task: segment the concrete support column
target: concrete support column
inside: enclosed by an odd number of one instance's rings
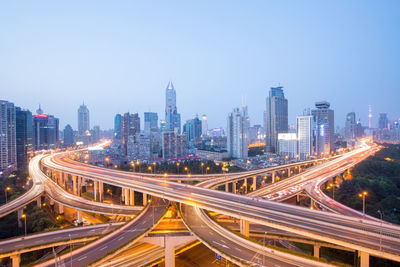
[[[40,195],[36,200],[37,207],[39,207],[40,209],[42,202],[41,196]]]
[[[290,177],[291,175],[291,168],[288,168],[287,170],[288,176],[286,177]]]
[[[360,267],[369,267],[369,254],[367,252],[359,251],[360,259]]]
[[[82,188],[82,177],[78,177],[77,180],[77,195],[80,196],[81,196]]]
[[[246,179],[245,177],[244,182],[245,193],[247,193],[247,187],[248,189],[247,185],[248,187],[247,181],[247,177]]]
[[[144,207],[147,203],[147,194],[145,193],[143,193],[143,205]]]
[[[134,190],[129,190],[129,193],[130,197],[129,195],[130,203],[128,203],[132,206],[136,205],[135,204],[134,199],[135,201],[134,194]]]
[[[20,265],[21,257],[20,259],[20,254],[16,254],[18,255],[14,255],[10,256],[12,263],[12,267],[19,267]]]
[[[298,194],[300,193],[296,194],[296,203],[297,205],[300,201],[300,194]]]
[[[68,173],[64,173],[63,184],[64,190],[66,188],[66,184],[68,181]]]
[[[310,202],[310,209],[314,209],[314,203],[315,203],[313,199],[311,199]]]
[[[58,210],[58,214],[63,214],[64,212],[64,206],[62,204],[58,203],[57,204]]]
[[[129,205],[129,189],[124,188],[123,190],[126,192],[124,192],[125,200],[125,205]]]
[[[18,227],[21,228],[22,228],[22,219],[23,209],[19,209],[18,211],[17,209],[17,215]]]
[[[121,202],[124,202],[125,198],[125,189],[123,188],[121,188]]]
[[[102,202],[103,202],[104,198],[104,187],[103,182],[99,182],[98,184],[99,188],[99,201]]]
[[[225,192],[229,192],[229,183],[225,183]]]
[[[232,193],[236,194],[236,187],[237,183],[238,182],[234,181],[232,183]]]
[[[82,222],[82,218],[81,213],[78,209],[77,212],[77,222],[80,223]]]
[[[93,181],[94,186],[93,190],[94,196],[94,200],[97,201],[98,197],[98,183],[97,181]]]
[[[72,190],[74,195],[77,195],[77,176],[73,175],[72,178],[72,188],[73,186]]]
[[[313,248],[313,256],[317,258],[321,257],[320,256],[320,245],[314,245]]]
[[[249,235],[249,221],[244,220],[240,220],[240,233],[243,235],[248,237]]]
[[[252,183],[253,185],[252,188],[254,192],[257,188],[257,178],[255,175],[253,178],[253,182]]]
[[[272,183],[275,183],[275,180],[276,172],[272,172]]]
[[[173,242],[169,242],[167,241],[165,245],[165,266],[168,267],[175,267],[175,251],[174,244]]]

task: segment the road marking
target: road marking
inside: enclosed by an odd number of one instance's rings
[[[84,256],[78,259],[78,261],[80,261],[88,257],[86,256]]]
[[[103,250],[107,248],[107,246],[104,246],[104,247],[99,250]]]
[[[119,238],[118,241],[122,240],[124,237],[123,236]]]
[[[221,246],[225,248],[229,248],[229,247],[223,244],[219,243],[215,241],[212,242],[214,243]]]

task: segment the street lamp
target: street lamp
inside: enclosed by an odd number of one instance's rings
[[[148,166],[148,170],[149,170],[151,174],[152,172],[152,167],[150,166]]]
[[[332,195],[333,201],[335,197],[334,194],[335,194],[334,185],[335,184],[331,183],[329,185],[332,189]]]
[[[189,174],[189,170],[188,167],[184,167],[184,171],[188,172],[186,173]]]
[[[359,197],[363,199],[363,218],[365,218],[365,198],[368,194],[368,192],[364,191],[363,192],[359,194]]]
[[[153,162],[153,167],[154,165],[153,170],[154,168],[154,173],[156,173],[156,162]]]
[[[203,173],[204,175],[204,162],[201,162],[202,175]]]
[[[177,169],[177,173],[179,176],[179,169],[180,163],[178,162],[176,163]]]
[[[6,204],[8,201],[8,196],[7,192],[11,190],[11,188],[10,187],[6,187],[4,191],[5,191]]]
[[[206,175],[210,169],[210,167],[206,167]]]
[[[26,218],[27,217],[26,214],[22,214],[21,217],[23,219],[24,219],[25,233],[25,237],[27,235],[27,231]]]

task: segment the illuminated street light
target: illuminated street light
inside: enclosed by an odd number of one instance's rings
[[[179,176],[179,169],[180,163],[178,162],[176,163],[177,169],[177,173]]]
[[[6,187],[4,190],[5,192],[6,204],[8,200],[8,193],[6,193],[12,189],[10,187]]]
[[[210,167],[206,167],[206,175],[210,169]]]
[[[25,230],[25,237],[27,234],[27,228],[26,221],[27,217],[26,214],[22,214],[21,217],[23,220],[24,218]]]
[[[364,191],[358,195],[359,197],[363,199],[363,218],[365,218],[365,198],[368,194],[368,192]]]

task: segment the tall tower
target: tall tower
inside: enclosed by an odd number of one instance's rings
[[[373,128],[372,127],[372,107],[373,106],[369,105],[369,116],[368,114],[369,122],[369,129]]]
[[[318,156],[322,154],[326,155],[333,151],[334,151],[334,111],[330,107],[330,103],[325,101],[315,102],[316,109],[312,110],[312,114],[314,119],[315,143],[315,151]]]
[[[181,119],[180,115],[177,111],[176,100],[176,92],[172,83],[172,81],[170,81],[166,89],[166,103],[165,112],[166,130],[169,131],[173,131],[179,133],[180,133],[181,123]]]
[[[269,152],[276,153],[277,148],[278,134],[281,133],[288,133],[288,101],[285,97],[283,90],[283,87],[279,86],[280,87],[272,87],[266,100],[266,151]]]
[[[247,107],[243,107],[242,110],[235,108],[232,113],[228,114],[227,125],[227,144],[228,156],[235,158],[248,159],[248,137],[249,119],[247,111]]]
[[[82,136],[86,134],[86,131],[90,130],[89,111],[86,105],[84,103],[79,107],[78,112],[78,132],[80,136]]]

